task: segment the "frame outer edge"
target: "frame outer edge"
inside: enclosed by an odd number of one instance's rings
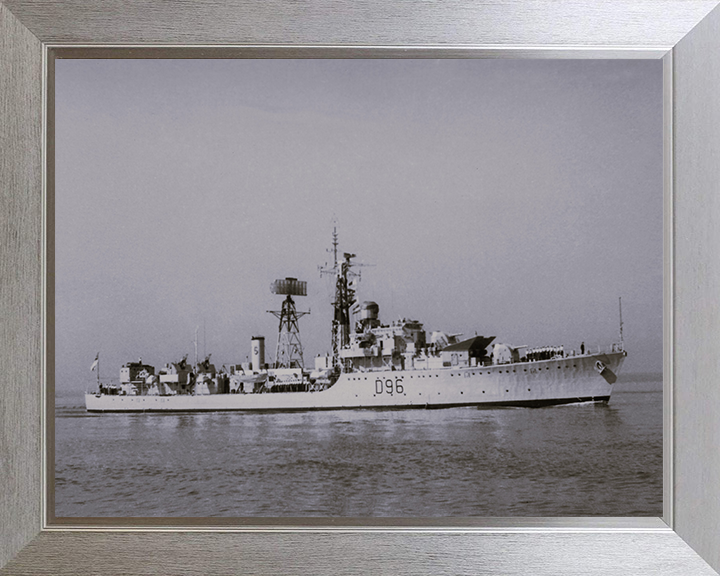
[[[275,574],[325,575],[346,574],[442,575],[461,574],[524,576],[531,573],[538,576],[710,576],[717,574],[672,531],[659,533],[556,533],[514,534],[432,533],[418,534],[373,532],[361,535],[353,533],[262,533],[248,534],[181,532],[145,533],[89,532],[45,532],[28,545],[1,574],[71,576],[98,574],[178,575]]]
[[[674,133],[675,245],[675,317],[674,462],[674,530],[716,570],[720,570],[720,386],[718,379],[720,368],[720,262],[718,255],[720,236],[720,98],[720,8],[716,8],[673,49],[674,75],[673,113],[675,121]]]
[[[41,447],[41,327],[42,145],[42,44],[0,3],[0,165],[0,368],[0,469],[2,485],[0,492],[0,567],[37,535],[41,527],[42,468]]]
[[[673,459],[673,397],[674,375],[673,369],[674,319],[673,297],[675,276],[673,242],[674,235],[673,202],[673,55],[671,50],[663,57],[663,217],[663,252],[664,256],[663,265],[663,357],[663,518],[666,524],[672,528],[674,520]]]
[[[0,142],[3,152],[0,158],[0,316],[4,319],[0,326],[0,363],[3,367],[0,396],[0,478],[5,484],[0,494],[0,567],[41,530],[41,502],[40,393],[33,387],[40,378],[41,355],[40,322],[41,250],[42,96],[42,45],[0,0]],[[720,136],[717,132],[717,103],[708,101],[710,95],[720,87],[717,63],[710,63],[711,76],[700,64],[691,65],[698,53],[700,62],[707,63],[720,47],[717,9],[711,24],[703,23],[675,48],[675,67],[683,72],[674,90],[683,102],[674,104],[673,111],[682,115],[682,132],[673,136],[673,147],[686,153],[675,159],[673,179],[677,190],[691,190],[691,184],[701,185],[704,200],[712,201],[713,186],[719,182],[717,166],[712,166]],[[718,522],[718,474],[708,479],[708,473],[717,472],[717,458],[701,470],[691,468],[708,454],[681,456],[674,454],[675,479],[697,472],[704,492],[692,492],[684,482],[674,488],[674,501],[683,506],[696,502],[681,514],[675,513],[675,527],[686,541],[717,567],[720,532],[711,522]],[[703,302],[710,305],[709,320],[677,322],[674,330],[685,351],[702,336],[717,340],[715,311],[718,277],[712,245],[696,246],[685,236],[674,243],[678,258],[690,256],[689,262],[675,267],[679,278],[694,272],[688,268],[706,268],[711,281],[698,289]],[[694,434],[717,451],[719,422],[710,409],[719,405],[704,399],[688,398],[689,392],[675,390],[676,416],[703,420],[677,436],[675,445],[685,447],[685,437]],[[691,360],[702,357],[708,343],[692,357],[676,363],[675,370],[679,376],[688,366],[695,378],[684,377],[678,381],[697,392],[697,383],[713,384],[718,371],[713,353],[694,369]],[[696,312],[691,290],[698,274],[679,284],[674,301],[682,314]],[[702,226],[692,232],[694,240],[705,234],[707,240],[717,240],[710,209],[695,202]],[[51,542],[64,540],[63,534],[43,533],[26,550],[53,552]],[[693,210],[689,192],[677,204],[681,232],[688,237],[685,217]],[[706,149],[697,146],[691,151],[692,137],[687,135],[695,129],[704,136],[716,129]],[[36,12],[45,11],[49,22],[61,3],[36,8]],[[75,561],[65,551],[54,549],[63,554],[66,568]],[[710,573],[692,563],[692,573]],[[711,517],[702,497],[708,495],[709,490]],[[595,573],[589,558],[584,573]],[[604,573],[626,573],[620,566]],[[699,164],[703,173],[692,177]],[[100,533],[90,541],[104,539]],[[660,547],[661,534],[654,535]],[[662,2],[656,10],[659,18]]]
[[[466,45],[511,44],[530,46],[597,45],[616,46],[629,42],[638,45],[673,46],[717,4],[714,0],[575,0],[568,2],[541,0],[459,0],[449,3],[442,0],[368,0],[361,2],[350,0],[318,0],[306,3],[288,2],[284,0],[177,0],[170,2],[159,0],[45,0],[5,0],[8,6],[29,29],[45,42],[70,43],[147,43],[216,44],[241,43],[278,44],[413,45],[430,44]]]

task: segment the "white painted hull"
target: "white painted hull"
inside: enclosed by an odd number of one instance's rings
[[[611,395],[613,378],[601,375],[596,367],[598,359],[614,374],[618,374],[626,354],[618,352],[609,354],[589,355],[533,362],[487,366],[342,374],[333,387],[319,392],[283,392],[279,393],[152,396],[131,396],[86,394],[86,409],[93,412],[206,411],[284,411],[350,409],[435,408],[471,405],[537,406],[592,401],[608,401]]]

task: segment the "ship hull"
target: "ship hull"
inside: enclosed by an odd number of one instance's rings
[[[91,412],[186,412],[209,411],[306,411],[310,410],[444,408],[464,406],[520,406],[535,407],[582,402],[608,402],[612,393],[613,384],[625,358],[624,351],[605,354],[578,356],[550,360],[476,367],[466,367],[419,370],[405,370],[342,374],[333,386],[324,391],[239,394],[176,395],[171,396],[86,394],[86,409]]]

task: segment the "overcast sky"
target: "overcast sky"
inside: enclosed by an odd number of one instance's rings
[[[99,350],[103,380],[116,380],[122,363],[140,358],[158,367],[189,354],[192,360],[194,332],[199,325],[200,351],[212,352],[216,364],[243,362],[249,354],[251,335],[265,335],[268,360],[274,359],[278,320],[266,310],[279,310],[282,298],[269,293],[272,280],[292,276],[308,281],[308,297],[297,297],[298,309],[312,312],[299,321],[307,362],[330,349],[331,280],[320,277],[317,266],[329,262],[333,219],[337,222],[341,250],[356,253],[363,264],[358,299],[377,301],[383,321],[404,317],[420,320],[428,330],[489,335],[512,345],[565,345],[566,349],[614,342],[618,335],[618,297],[622,296],[625,343],[629,352],[625,372],[662,370],[662,64],[658,61],[502,60],[57,60],[56,65],[56,118],[55,311],[57,388],[82,390],[95,384],[90,365]]]

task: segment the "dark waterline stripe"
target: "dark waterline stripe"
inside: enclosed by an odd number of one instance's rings
[[[395,406],[375,407],[331,407],[291,408],[281,409],[275,408],[261,409],[239,409],[235,408],[221,409],[199,409],[187,410],[165,409],[152,409],[86,410],[92,413],[183,413],[190,414],[200,412],[232,412],[255,413],[277,413],[346,410],[358,411],[362,410],[385,411],[411,409],[439,409],[465,407],[493,408],[498,407],[521,407],[536,408],[559,405],[589,402],[609,402],[610,396],[534,400],[469,403],[399,405]]]

